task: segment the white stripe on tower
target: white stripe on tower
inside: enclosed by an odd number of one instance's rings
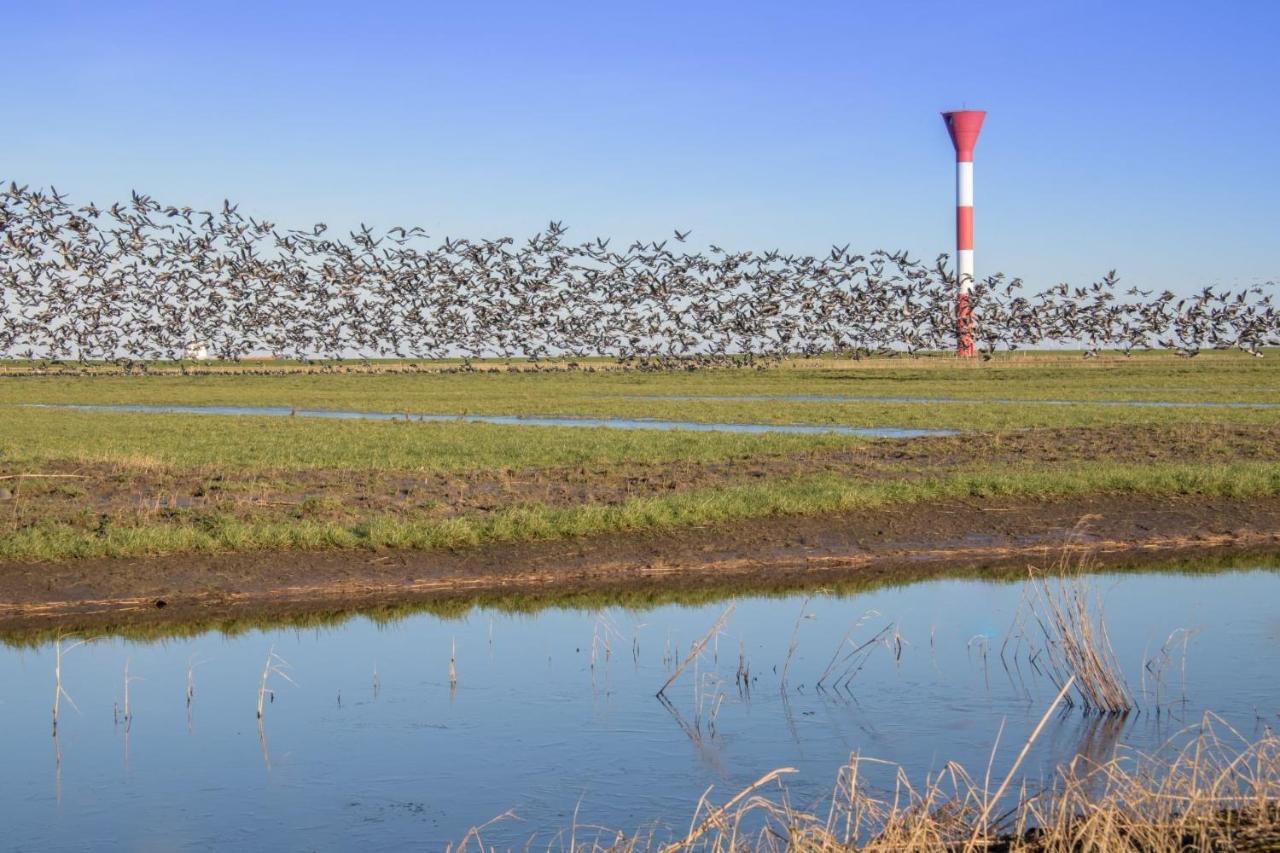
[[[973,207],[973,162],[957,160],[957,206]]]
[[[974,281],[973,234],[973,160],[957,159],[957,197],[956,201],[957,245],[957,278],[960,294],[970,294]],[[967,152],[957,152],[958,158],[966,155],[971,158],[972,154],[971,150]]]
[[[958,249],[957,254],[957,267],[960,292],[966,295],[970,294],[975,275],[974,266],[974,253],[972,249]]]

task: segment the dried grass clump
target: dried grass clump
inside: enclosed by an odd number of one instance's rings
[[[917,788],[898,767],[889,793],[877,793],[862,780],[867,767],[887,763],[854,755],[840,772],[825,815],[803,811],[792,806],[781,777],[795,771],[783,768],[770,772],[717,807],[704,794],[686,831],[660,841],[657,829],[630,835],[579,823],[538,849],[628,853],[657,850],[666,853],[772,851],[899,853],[1045,853],[1052,851],[1138,851],[1157,853],[1280,849],[1280,739],[1270,733],[1251,743],[1217,718],[1208,718],[1154,754],[1124,753],[1102,764],[1080,756],[1059,769],[1046,789],[1033,794],[1024,787],[1003,798],[1011,773],[993,795],[989,775],[981,781],[952,762]],[[471,831],[453,851],[490,849],[480,836],[492,823]]]
[[[1074,678],[1074,693],[1087,713],[1123,715],[1135,709],[1136,703],[1111,644],[1100,595],[1087,577],[1089,566],[1086,558],[1071,563],[1065,556],[1044,573],[1032,568],[1023,607],[1015,622],[1018,648],[1025,644],[1030,665],[1060,688]],[[1075,704],[1068,693],[1067,703]]]

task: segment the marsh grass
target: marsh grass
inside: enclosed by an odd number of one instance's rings
[[[1217,357],[1193,360],[1139,358],[1094,364],[1037,357],[977,370],[952,360],[872,361],[848,370],[817,360],[808,366],[765,371],[721,370],[689,374],[572,374],[234,375],[86,378],[67,376],[0,378],[0,445],[6,458],[34,462],[51,459],[260,468],[385,468],[449,470],[692,459],[723,459],[857,444],[849,437],[646,432],[454,423],[322,422],[285,418],[115,413],[23,408],[30,403],[261,405],[368,411],[663,418],[698,421],[950,427],[994,432],[1039,427],[1094,427],[1127,424],[1194,426],[1207,423],[1280,423],[1280,409],[1176,409],[1091,406],[1089,401],[1280,402],[1280,358]],[[971,399],[973,403],[840,402],[835,396]],[[807,402],[769,399],[769,394],[819,397]],[[1080,400],[1079,406],[1044,405],[1050,399]]]
[[[933,359],[803,360],[769,370],[723,369],[689,372],[497,372],[431,373],[414,371],[283,373],[279,375],[254,375],[249,371],[211,371],[203,375],[156,374],[141,376],[16,376],[0,379],[0,402],[86,402],[186,403],[290,406],[298,408],[357,408],[395,412],[460,411],[495,413],[490,406],[506,406],[508,411],[546,412],[561,402],[597,400],[610,405],[628,398],[632,415],[653,401],[634,400],[637,395],[851,394],[854,387],[858,396],[901,396],[907,387],[913,397],[983,397],[1007,399],[1065,399],[1275,400],[1280,350],[1272,350],[1267,358],[1255,359],[1241,353],[1207,353],[1193,360],[1156,356],[1085,361],[1065,353],[1041,352],[981,364],[961,362],[949,357]]]
[[[1035,668],[1046,675],[1060,688],[1069,683],[1074,684],[1076,693],[1086,713],[1124,715],[1133,710],[1136,703],[1111,643],[1100,594],[1088,577],[1088,556],[1073,558],[1065,554],[1046,572],[1038,573],[1032,569],[1025,601],[1030,605],[1030,621],[1039,629],[1040,650],[1034,655]]]
[[[866,613],[852,624],[834,651],[826,667],[815,683],[815,689],[825,693],[828,682],[832,690],[849,692],[852,681],[865,665],[873,652],[882,645],[894,652],[896,661],[900,659],[903,642],[894,623],[886,625],[868,639],[860,643],[853,643],[852,636],[869,618],[879,613],[873,610]]]
[[[1230,850],[1274,850],[1280,848],[1280,740],[1268,730],[1253,742],[1212,714],[1150,754],[1111,748],[1100,753],[1084,749],[1055,772],[1050,782],[1037,790],[1016,775],[1056,709],[1072,695],[1106,728],[1136,706],[1112,647],[1099,593],[1088,575],[1090,560],[1065,552],[1055,563],[1031,575],[1011,632],[1038,669],[1054,681],[1058,692],[994,788],[995,746],[984,775],[978,776],[951,762],[916,785],[900,766],[855,755],[840,772],[825,811],[797,809],[782,782],[795,768],[774,769],[717,806],[706,793],[695,805],[687,833],[661,841],[657,826],[630,835],[574,821],[566,839],[562,834],[546,849],[678,853],[689,851],[811,851],[926,852],[1152,851],[1159,853]],[[871,613],[851,624],[817,684],[869,649],[883,644],[898,658],[904,642],[893,623],[856,646],[850,639]],[[1181,645],[1183,667],[1191,631],[1177,629],[1154,657],[1158,679]],[[728,610],[694,646],[658,697],[705,648],[728,616]],[[787,673],[811,599],[804,598],[780,676],[785,699]],[[891,771],[892,783],[872,785],[863,780],[867,768]],[[703,693],[695,686],[698,725],[686,731],[696,741],[700,737]],[[737,680],[741,685],[746,661],[740,644]],[[723,694],[712,694],[711,729]],[[456,850],[466,850],[479,836],[468,835]]]
[[[145,472],[171,468],[186,469],[286,471],[312,469],[388,470],[438,472],[588,465],[616,465],[624,463],[702,462],[855,446],[862,442],[851,436],[716,433],[537,426],[506,426],[480,423],[337,421],[255,416],[223,416],[76,411],[0,406],[0,445],[4,459],[31,465],[59,462],[86,464],[108,463]]]
[[[973,774],[953,761],[916,783],[895,764],[854,754],[838,773],[831,797],[811,809],[797,808],[783,781],[795,768],[776,768],[717,805],[708,792],[695,804],[688,831],[665,839],[656,827],[627,834],[579,823],[552,843],[534,849],[636,853],[655,850],[665,853],[764,851],[907,853],[1043,853],[1050,851],[1129,851],[1147,853],[1187,853],[1191,851],[1274,850],[1280,843],[1280,738],[1269,732],[1252,741],[1209,715],[1201,723],[1175,736],[1152,754],[1121,750],[1102,762],[1081,755],[1057,769],[1045,786],[1033,790],[1025,783],[1015,783],[1016,761],[994,791],[989,774]],[[481,851],[479,832],[472,831],[451,851]],[[890,785],[871,784],[870,775],[891,777]],[[510,811],[497,820],[515,818]]]
[[[1194,362],[1150,357],[1091,364],[1037,356],[975,369],[940,360],[877,362],[847,370],[823,361],[766,372],[719,370],[703,374],[320,374],[97,377],[37,376],[0,378],[0,476],[8,478],[0,502],[0,559],[37,560],[293,549],[405,548],[422,550],[640,531],[659,531],[778,515],[821,514],[932,500],[1008,497],[1054,498],[1107,493],[1252,497],[1280,495],[1280,463],[1270,451],[1280,409],[1126,409],[1089,406],[1089,400],[1280,401],[1280,360],[1215,357]],[[953,427],[993,432],[979,441],[935,440],[923,459],[906,446],[870,460],[867,441],[847,436],[662,432],[453,423],[309,421],[305,419],[116,413],[24,408],[30,402],[264,404],[372,410],[664,417],[682,420]],[[1105,428],[1144,424],[1144,439],[1130,445],[1114,436],[1059,458],[1054,437],[1032,440],[1030,457],[999,448],[1032,427]],[[798,402],[767,399],[769,394],[940,397],[1016,402],[971,404]],[[494,501],[454,498],[453,477],[486,476]],[[507,488],[524,480],[560,484],[575,471],[584,491]],[[1043,405],[1051,397],[1083,400],[1082,406]],[[413,485],[415,474],[443,479],[430,488]],[[753,400],[707,400],[697,395],[753,396]],[[302,470],[320,485],[294,487]],[[1196,449],[1187,457],[1166,452],[1182,445]],[[747,460],[762,467],[748,477]]]
[[[334,519],[238,517],[217,513],[98,520],[97,525],[37,522],[0,536],[0,559],[45,560],[96,557],[131,557],[261,550],[450,549],[620,533],[664,531],[775,516],[817,515],[954,499],[1002,497],[1053,499],[1102,494],[1189,495],[1244,498],[1280,495],[1280,462],[1244,462],[1225,465],[1148,465],[1096,464],[949,474],[906,481],[877,481],[823,474],[793,476],[732,486],[634,498],[617,503],[558,506],[531,503],[445,518],[376,513],[353,520]]]

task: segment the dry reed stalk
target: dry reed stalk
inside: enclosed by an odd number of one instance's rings
[[[480,836],[480,832],[497,823],[506,820],[519,820],[518,815],[512,810],[508,810],[483,824],[473,827],[465,834],[456,847],[449,843],[446,848],[446,853],[461,853],[469,849],[470,842],[474,840],[481,853],[485,853],[486,847]]]
[[[1076,679],[1072,676],[1062,687],[1024,744],[1002,783],[995,793],[987,802],[974,826],[974,831],[965,849],[971,850],[980,836],[987,833],[991,810],[1001,799],[1033,744],[1037,739],[1052,714],[1063,700]]]
[[[1011,853],[1073,853],[1077,851],[1163,853],[1239,850],[1268,851],[1280,849],[1280,738],[1270,732],[1252,742],[1213,716],[1177,735],[1155,754],[1123,754],[1101,763],[1079,756],[1057,771],[1043,790],[1033,792],[1021,782],[1014,805],[1002,814],[995,815],[1031,746],[1074,685],[1065,683],[995,792],[989,792],[990,776],[979,782],[953,762],[915,787],[898,766],[890,791],[873,794],[860,778],[863,765],[897,766],[854,754],[839,773],[825,818],[792,807],[784,786],[777,797],[764,797],[759,789],[794,769],[784,767],[766,774],[719,807],[708,807],[709,788],[697,802],[685,836],[657,845],[653,831],[628,836],[602,829],[594,842],[580,844],[577,814],[569,841],[546,849],[670,853],[761,851],[801,851],[805,853],[959,853],[966,850]],[[468,833],[458,851],[474,840],[483,850],[478,833],[493,821]]]
[[[1057,565],[1052,584],[1049,576],[1030,571],[1028,602],[1031,620],[1039,627],[1044,645],[1029,659],[1037,670],[1045,673],[1059,688],[1072,676],[1076,694],[1087,712],[1122,715],[1134,709],[1135,703],[1111,644],[1100,598],[1084,579],[1084,560],[1071,567],[1064,560]]]
[[[271,767],[269,748],[264,725],[263,720],[260,716],[256,721],[256,730],[261,754],[263,758],[265,769],[269,772]]]
[[[821,689],[825,680],[829,677],[835,666],[837,659],[854,632],[859,627],[872,615],[878,615],[878,611],[869,610],[852,623],[838,644],[825,670],[815,683],[816,688]]]
[[[188,659],[188,665],[186,673],[186,688],[185,693],[186,705],[187,725],[188,733],[193,732],[193,711],[194,689],[194,669],[203,663],[196,660],[194,655]]]
[[[1154,690],[1154,704],[1157,715],[1161,713],[1163,705],[1161,701],[1165,672],[1173,662],[1173,653],[1181,642],[1180,664],[1181,702],[1186,703],[1186,665],[1189,642],[1199,631],[1195,629],[1178,628],[1171,633],[1156,654],[1147,658],[1144,650],[1142,691],[1146,692],[1146,676],[1149,672],[1153,676]]]
[[[803,602],[800,613],[795,623],[784,664],[780,681],[780,692],[785,694],[787,688],[789,669],[793,658],[798,646],[798,631],[803,620],[812,616],[805,612],[813,596],[807,596]]]
[[[740,694],[749,699],[751,678],[750,669],[750,665],[745,656],[745,646],[744,641],[740,640],[739,645],[738,667],[735,676],[735,682],[738,688]]]
[[[59,719],[60,705],[60,699],[65,698],[78,713],[78,708],[67,691],[63,688],[61,675],[62,669],[62,662],[64,655],[78,647],[94,641],[94,639],[82,640],[77,641],[64,649],[62,645],[62,640],[60,636],[55,641],[55,665],[54,669],[55,681],[55,695],[53,700],[51,713],[52,723],[52,734],[56,739]]]
[[[289,667],[289,663],[275,653],[272,645],[269,650],[261,677],[257,697],[256,713],[259,720],[263,719],[264,713],[264,700],[270,696],[270,701],[274,702],[274,691],[268,688],[267,684],[270,676],[274,674],[297,686],[293,680],[284,670]]]
[[[598,622],[593,626],[592,640],[590,646],[590,651],[589,668],[593,674],[596,666],[597,649],[598,641],[599,627]]]
[[[125,724],[126,732],[129,730],[132,717],[130,699],[129,686],[132,681],[139,680],[139,677],[129,675],[129,668],[130,660],[126,658],[123,677],[123,719]]]
[[[606,665],[610,662],[612,650],[612,638],[615,637],[621,641],[625,638],[605,612],[599,612],[593,625],[590,666],[594,672],[597,660],[597,646],[603,651],[603,658]],[[633,655],[637,653],[633,644]]]
[[[723,818],[743,799],[765,785],[780,778],[781,776],[798,772],[795,768],[778,768],[766,774],[739,792],[723,805],[711,810],[703,820],[691,828],[684,839],[661,848],[662,853],[673,853],[687,849],[699,838],[713,827],[724,827]],[[699,809],[695,809],[695,817],[706,797],[705,792],[700,802]]]
[[[851,681],[865,665],[873,651],[884,641],[891,630],[897,631],[894,624],[887,625],[869,639],[854,647],[841,658],[840,653],[849,641],[849,635],[861,624],[861,620],[852,627],[834,653],[831,660],[814,686],[820,691],[825,690],[824,685],[828,678],[835,674],[832,684],[837,691],[843,687],[847,692]],[[837,672],[836,667],[841,667]]]
[[[694,729],[700,734],[705,709],[710,708],[706,715],[709,733],[713,738],[716,733],[716,721],[725,696],[723,689],[723,679],[714,671],[701,674],[697,673],[697,661],[694,662]]]
[[[679,677],[693,660],[697,658],[710,640],[720,632],[735,608],[735,604],[730,604],[706,633],[690,648],[689,652],[673,673],[657,692],[656,696],[663,697],[666,691]]]

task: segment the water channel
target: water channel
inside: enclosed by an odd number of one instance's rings
[[[50,639],[9,635],[0,652],[0,814],[5,846],[23,850],[76,849],[438,849],[505,811],[516,814],[485,829],[484,840],[503,849],[536,835],[544,845],[575,822],[632,831],[683,832],[702,793],[721,802],[772,768],[795,767],[786,787],[795,806],[819,809],[851,752],[898,762],[914,780],[954,759],[980,776],[995,746],[994,772],[1006,769],[1057,691],[1021,657],[1009,669],[999,653],[1027,593],[1024,583],[956,579],[846,593],[814,591],[667,602],[643,609],[473,607],[460,616],[421,611],[388,618],[358,616],[306,626],[248,627],[142,639],[104,635],[87,644],[61,639],[63,688],[56,739],[49,723],[57,651]],[[1076,754],[1105,760],[1120,749],[1153,749],[1211,711],[1249,738],[1280,722],[1280,573],[1246,562],[1227,569],[1101,574],[1088,580],[1105,605],[1112,643],[1141,709],[1123,718],[1087,716],[1078,708],[1054,716],[1018,774],[1035,785]],[[654,694],[731,604],[721,631],[668,689],[665,703]],[[259,729],[255,702],[270,649],[277,656]],[[869,640],[872,644],[816,687],[834,658]],[[867,777],[874,785],[892,783],[886,768]],[[126,663],[130,720],[123,719]],[[749,690],[737,676],[749,667]]]
[[[426,422],[464,422],[519,426],[547,426],[641,430],[749,433],[835,434],[874,438],[909,438],[954,435],[956,430],[919,428],[863,427],[832,425],[729,423],[662,420],[658,419],[558,416],[507,416],[501,415],[398,413],[277,407],[120,404],[28,404],[28,407],[140,413],[192,414],[234,416],[287,416],[347,420],[372,420]]]

